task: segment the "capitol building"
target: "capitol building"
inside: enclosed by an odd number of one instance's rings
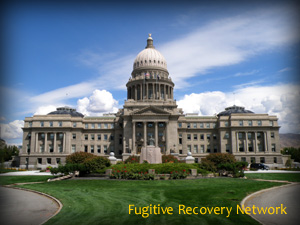
[[[178,108],[173,96],[174,84],[168,71],[165,57],[154,47],[152,38],[149,34],[146,48],[139,53],[133,63],[133,70],[130,78],[126,85],[127,89],[127,98],[122,109],[116,113],[95,117],[86,116],[69,107],[61,107],[46,115],[36,115],[25,118],[23,133],[23,147],[20,156],[20,166],[24,168],[44,168],[48,166],[56,166],[60,163],[64,164],[67,155],[80,151],[92,153],[99,156],[109,156],[110,152],[114,152],[116,158],[124,160],[131,155],[139,155],[142,148],[151,144],[160,148],[162,154],[172,154],[181,159],[185,158],[188,152],[192,153],[196,163],[211,153],[226,153],[233,154],[237,160],[251,162],[264,163],[273,167],[281,167],[283,163],[282,156],[280,152],[278,118],[272,115],[264,114],[257,114],[248,110],[243,107],[234,105],[227,108],[213,116],[200,116],[196,114],[185,114],[182,109]]]

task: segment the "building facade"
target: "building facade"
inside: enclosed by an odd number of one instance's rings
[[[154,140],[155,147],[160,147],[162,154],[172,154],[182,159],[186,157],[188,152],[191,152],[196,162],[200,162],[202,158],[211,153],[229,153],[234,155],[237,160],[251,162],[262,162],[274,167],[282,167],[282,157],[280,153],[278,120],[276,116],[265,114],[257,114],[238,106],[229,107],[215,116],[199,116],[195,114],[184,114],[182,109],[178,108],[173,96],[174,85],[167,69],[167,63],[162,54],[154,48],[152,36],[148,36],[146,48],[138,54],[134,62],[131,76],[127,84],[127,98],[123,108],[114,114],[105,114],[99,117],[91,117],[85,116],[70,107],[61,107],[47,115],[36,115],[32,117],[26,117],[23,130],[23,146],[21,156],[21,167],[38,168],[44,168],[48,166],[56,166],[60,163],[65,163],[66,156],[75,152],[82,151],[108,157],[110,152],[114,152],[116,157],[123,160],[132,155],[139,155],[142,147],[150,144],[149,139]]]

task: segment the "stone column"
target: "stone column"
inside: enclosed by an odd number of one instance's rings
[[[155,88],[155,83],[152,83],[152,99],[155,99],[155,89],[154,86]]]
[[[57,134],[55,131],[54,135],[53,146],[53,152],[56,153],[57,153],[56,144],[56,138]]]
[[[38,146],[39,148],[38,144],[39,140],[38,137],[39,133],[37,131],[36,135],[35,144],[35,152],[39,152]]]
[[[255,141],[254,148],[255,153],[257,153],[257,132],[254,132],[255,137]]]
[[[147,122],[143,122],[144,126],[144,147],[148,146],[147,145]]]
[[[248,134],[249,133],[245,132],[246,138],[245,136],[246,140],[245,152],[248,152]]]
[[[129,99],[129,86],[127,89],[127,99]]]
[[[137,87],[138,85],[133,86],[136,88],[134,88],[135,92],[135,101],[137,101]]]
[[[164,100],[168,99],[165,97],[167,96],[166,93],[166,85],[164,85]]]
[[[264,134],[264,146],[265,150],[264,148],[265,152],[268,151],[267,142],[267,136],[265,131]]]
[[[155,122],[155,147],[158,147],[158,122]]]
[[[167,155],[171,153],[170,152],[168,148],[169,147],[168,144],[168,122],[164,123],[166,124],[166,130],[165,133],[166,133],[165,137],[166,135],[165,139],[166,153]]]
[[[161,97],[161,86],[162,85],[158,84],[158,98],[160,101]]]
[[[239,152],[239,137],[238,136],[239,132],[236,132],[236,148],[237,146],[236,152]]]
[[[140,100],[143,100],[144,99],[143,92],[143,86],[144,85],[140,84]]]
[[[149,83],[146,83],[146,99],[149,99]]]
[[[31,136],[30,147],[30,151],[32,152],[36,152],[35,146],[36,138],[36,133],[35,132],[31,132]]]
[[[67,134],[63,133],[63,151],[65,154],[66,146],[66,135]]]
[[[133,134],[132,139],[132,144],[133,154],[136,154],[136,148],[135,144],[136,134],[135,127],[136,129],[136,122],[132,122],[133,130],[132,134],[133,132],[132,136]]]
[[[44,152],[46,153],[48,149],[47,146],[47,137],[48,133],[43,133],[45,134],[44,147]]]

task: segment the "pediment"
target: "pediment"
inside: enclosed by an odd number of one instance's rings
[[[133,112],[132,111],[132,115],[170,115],[170,113],[164,110],[154,106],[148,106],[146,107],[145,107],[141,109],[137,110]]]

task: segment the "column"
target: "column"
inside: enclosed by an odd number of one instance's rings
[[[31,153],[36,152],[35,147],[36,137],[36,133],[35,132],[31,132],[30,148]]]
[[[161,97],[161,86],[162,85],[158,84],[158,98],[160,101]]]
[[[164,123],[166,124],[166,132],[165,130],[166,135],[164,136],[166,136],[165,141],[166,150],[166,154],[170,154],[170,152],[168,148],[169,147],[168,144],[168,122]]]
[[[44,152],[46,153],[48,149],[47,146],[47,137],[48,133],[43,133],[45,134],[44,147]]]
[[[144,147],[148,146],[147,145],[147,122],[143,122],[144,126]]]
[[[164,100],[166,100],[166,85],[164,85]]]
[[[149,99],[149,83],[147,83],[146,86],[146,99]]]
[[[257,152],[257,132],[254,132],[255,137],[255,141],[254,150],[256,154]]]
[[[155,147],[158,147],[158,122],[155,122]]]
[[[264,134],[264,146],[265,150],[264,148],[265,152],[268,151],[267,142],[267,136],[265,131]]]
[[[143,100],[144,99],[143,92],[143,86],[144,85],[140,84],[140,100]]]
[[[67,134],[63,133],[63,152],[66,153],[65,150],[66,152],[66,135]]]
[[[56,138],[57,134],[55,131],[54,135],[53,148],[53,152],[56,153],[57,153],[56,144]]]
[[[137,141],[135,141],[136,137],[136,131],[135,130],[136,126],[136,122],[132,122],[133,129],[132,136],[133,134],[132,139],[132,143],[133,141],[132,146],[132,153],[135,154],[136,154],[135,142]]]
[[[138,85],[133,86],[136,88],[134,88],[135,92],[135,101],[137,101],[137,89]]]
[[[236,152],[239,152],[239,141],[238,136],[239,132],[236,132]]]
[[[246,143],[245,152],[248,152],[248,134],[249,133],[245,132],[246,138],[245,136],[246,140]]]
[[[155,91],[154,86],[155,88],[155,83],[152,83],[152,99],[155,99]]]
[[[39,152],[39,149],[38,146],[39,148],[38,144],[39,140],[38,137],[39,133],[37,131],[35,141],[35,152]]]

